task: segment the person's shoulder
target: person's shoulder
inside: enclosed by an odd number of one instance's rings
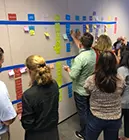
[[[95,74],[92,75],[87,78],[88,81],[90,81],[94,82],[95,76]]]
[[[117,76],[118,80],[117,79],[118,87],[120,87],[118,86],[123,87],[125,83],[125,81],[124,77],[120,74],[118,72]]]

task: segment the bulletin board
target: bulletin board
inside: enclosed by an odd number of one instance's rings
[[[24,73],[20,75],[10,77],[9,76],[10,67],[13,66],[14,69],[21,64],[22,68],[25,60],[29,55],[36,54],[43,56],[48,63],[54,63],[55,68],[52,70],[53,78],[57,80],[60,88],[60,97],[59,112],[60,122],[77,112],[76,111],[73,95],[72,90],[72,86],[71,81],[68,75],[63,69],[63,65],[71,65],[72,60],[78,53],[78,49],[72,41],[70,34],[70,30],[72,29],[81,31],[81,33],[86,32],[92,32],[95,38],[101,34],[110,34],[115,39],[119,25],[118,26],[115,22],[116,15],[105,15],[103,6],[106,7],[102,0],[92,0],[88,1],[82,0],[80,2],[76,0],[28,0],[24,1],[18,0],[0,0],[0,29],[1,33],[0,38],[0,46],[4,49],[5,53],[5,60],[2,71],[0,75],[0,79],[5,82],[8,88],[11,99],[15,104],[17,100],[16,97],[16,83],[15,78],[21,77],[22,83],[22,91],[24,91],[28,88],[29,78],[28,74]],[[16,140],[22,140],[24,135],[24,131],[21,127],[18,117],[16,121],[10,128],[11,135],[11,139]],[[48,24],[41,24],[38,22],[44,22],[48,22]],[[85,22],[96,22],[93,24],[89,24]],[[99,6],[100,1],[102,3],[103,7]],[[17,104],[13,105],[17,108]],[[96,24],[98,21],[101,24]],[[103,21],[106,24],[102,24]],[[4,70],[4,68],[7,69],[9,70]]]

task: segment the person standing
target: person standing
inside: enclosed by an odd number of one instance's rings
[[[0,81],[0,139],[3,140],[9,140],[9,125],[13,123],[17,115],[15,109],[14,109],[12,104],[10,100],[9,94],[6,86],[4,83],[5,82]],[[0,46],[0,66],[1,68],[4,61],[4,51]]]
[[[36,55],[30,55],[26,60],[26,64],[31,81],[32,84],[31,87],[24,92],[22,98],[22,104],[23,110],[21,118],[21,122],[23,127],[25,130],[25,140],[59,140],[58,129],[57,127],[58,123],[58,114],[59,94],[59,89],[57,83],[52,77],[50,67],[46,65],[45,61],[42,56]]]
[[[124,81],[123,77],[118,74],[117,71],[117,62],[116,57],[113,52],[109,51],[106,51],[102,53],[101,52],[98,62],[96,66],[96,70],[94,74],[92,76],[88,77],[85,83],[84,87],[87,93],[91,94],[90,95],[90,113],[88,119],[86,130],[86,140],[97,140],[101,132],[104,131],[104,140],[117,140],[118,138],[118,133],[122,123],[121,114],[121,96],[123,92],[124,85]]]
[[[77,45],[79,49],[79,53],[75,58],[73,61],[71,68],[67,67],[69,66],[64,66],[64,70],[68,72],[70,77],[71,78],[73,83],[73,87],[74,97],[78,114],[80,119],[80,124],[81,130],[75,132],[75,135],[77,138],[84,139],[85,135],[85,129],[87,121],[87,117],[89,112],[89,94],[85,92],[84,86],[85,80],[86,79],[91,75],[92,75],[95,69],[96,59],[96,55],[95,51],[91,48],[93,43],[93,36],[89,33],[85,33],[80,39],[80,41],[79,42],[76,38],[75,40]],[[72,36],[74,39],[74,36],[72,32]]]
[[[125,86],[122,98],[122,111],[124,119],[124,132],[125,140],[129,140],[129,51],[125,51],[124,53],[123,51],[121,58],[118,70],[118,73],[122,75],[125,81]]]

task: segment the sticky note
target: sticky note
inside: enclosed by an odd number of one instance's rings
[[[86,16],[84,16],[82,17],[83,21],[86,21]]]
[[[22,73],[26,73],[27,71],[27,67],[22,67],[24,68],[20,68],[20,72]]]
[[[62,89],[60,89],[59,92],[60,92],[59,97],[59,102],[63,101],[62,100]]]
[[[96,11],[93,11],[93,16],[96,16]]]
[[[17,17],[15,13],[9,13],[8,15],[8,19],[12,21],[18,20],[17,19]]]
[[[10,70],[8,73],[8,74],[10,77],[14,75],[14,73],[15,75],[14,70]]]
[[[59,15],[55,15],[55,20],[58,21],[60,20],[60,16]]]
[[[44,32],[44,34],[48,39],[50,36],[51,35],[47,32]]]
[[[33,14],[28,14],[28,20],[30,21],[34,21],[35,19],[35,15]]]
[[[29,27],[28,26],[24,26],[23,30],[24,28],[24,32],[29,32]]]
[[[72,98],[72,84],[68,85],[68,97],[71,98]]]
[[[70,24],[66,24],[66,28],[69,29],[70,29]]]
[[[31,36],[34,36],[35,35],[35,31],[34,30],[30,30],[29,32]]]
[[[77,21],[81,20],[80,19],[80,18],[77,14],[75,17],[76,22]]]
[[[98,27],[95,25],[92,26],[96,29]]]
[[[66,20],[70,20],[71,19],[70,15],[67,14],[65,17]]]
[[[66,52],[70,52],[71,50],[71,48],[70,43],[67,43],[66,46]]]
[[[117,24],[118,23],[114,24],[114,34],[116,34],[117,30]],[[116,16],[115,19],[116,23],[118,19]]]
[[[89,16],[89,21],[92,21],[93,19],[93,17],[91,16]]]
[[[35,32],[35,26],[29,26],[29,30],[34,30]]]
[[[63,38],[64,40],[68,40],[68,38],[67,34],[63,34]]]
[[[99,17],[97,16],[95,16],[95,21],[99,21]]]
[[[108,16],[108,21],[111,21],[111,16]],[[112,27],[110,26],[112,25],[108,24],[108,28]]]
[[[83,28],[83,33],[87,32],[86,31],[86,25],[84,23]]]
[[[71,59],[68,59],[66,62],[69,67],[71,67]]]

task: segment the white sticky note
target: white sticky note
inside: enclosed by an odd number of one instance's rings
[[[26,73],[27,72],[27,68],[25,67],[21,68],[20,69],[21,74],[22,73]]]
[[[68,38],[67,34],[63,34],[63,38],[64,40],[68,40]]]
[[[8,73],[10,77],[13,76],[14,76],[15,72],[14,74],[14,70],[10,70]]]

